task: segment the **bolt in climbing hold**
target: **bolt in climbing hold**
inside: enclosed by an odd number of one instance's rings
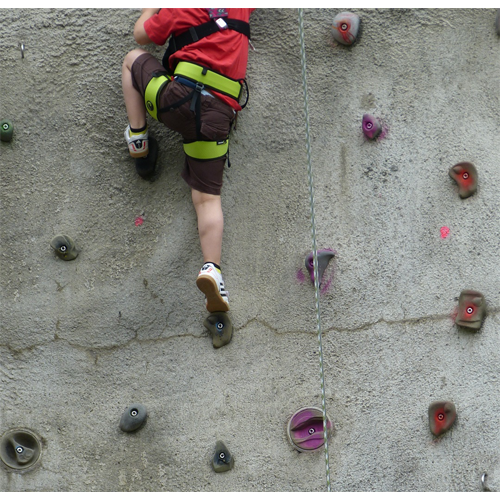
[[[457,183],[459,190],[459,196],[463,199],[472,195],[477,191],[478,176],[476,168],[471,162],[460,162],[449,169],[449,176]]]
[[[214,312],[208,316],[204,322],[204,326],[208,329],[211,334],[214,348],[219,348],[229,343],[232,337],[233,329],[231,321],[227,313],[223,312]]]
[[[133,404],[126,409],[123,413],[121,418],[119,426],[122,431],[127,432],[131,432],[137,430],[145,425],[147,418],[147,411],[145,406],[141,404]]]
[[[222,441],[217,441],[216,444],[214,456],[212,462],[212,466],[215,472],[219,473],[227,471],[233,468],[234,464],[234,459],[225,445]]]
[[[13,429],[5,433],[0,440],[0,459],[4,464],[13,469],[27,469],[33,467],[39,459],[41,454],[41,441],[32,431],[25,429]]]
[[[378,137],[382,130],[382,126],[377,118],[369,114],[364,114],[362,118],[362,129],[364,134],[368,139],[372,140]]]
[[[14,128],[12,122],[8,120],[2,120],[0,123],[0,140],[4,142],[9,142],[12,140]]]
[[[356,40],[358,33],[360,20],[358,15],[348,12],[341,12],[334,17],[332,27],[333,36],[336,41],[344,45],[352,45]]]
[[[315,451],[323,447],[325,442],[324,436],[323,413],[321,409],[313,407],[299,409],[290,419],[287,428],[288,438],[294,448],[301,452]],[[331,436],[333,429],[333,424],[327,415],[327,439]]]
[[[75,259],[78,255],[78,252],[73,241],[69,236],[63,235],[56,235],[51,242],[51,246],[55,251],[56,255],[62,259],[67,261]]]
[[[456,418],[456,409],[454,403],[447,401],[436,401],[429,406],[428,413],[430,430],[435,436],[439,436],[451,428]]]
[[[486,313],[485,297],[479,292],[471,290],[463,290],[460,295],[457,314],[454,322],[459,326],[465,327],[471,329],[477,330],[480,328]]]

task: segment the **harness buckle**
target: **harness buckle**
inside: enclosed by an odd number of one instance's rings
[[[204,84],[200,83],[201,82],[196,82],[195,90],[200,93],[204,90],[205,87]]]
[[[215,20],[215,22],[219,28],[220,30],[224,30],[228,28],[228,26],[226,22],[225,22],[223,18],[219,18]]]

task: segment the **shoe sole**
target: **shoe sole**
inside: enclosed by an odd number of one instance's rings
[[[197,278],[196,283],[199,289],[205,294],[207,301],[206,307],[209,312],[225,312],[229,310],[229,304],[225,302],[219,292],[217,283],[209,276],[204,275]]]

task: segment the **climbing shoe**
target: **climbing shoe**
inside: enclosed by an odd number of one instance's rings
[[[217,269],[213,263],[205,263],[200,270],[196,283],[198,287],[206,296],[206,307],[209,312],[224,312],[229,310],[228,293],[225,289],[224,283],[221,272]]]
[[[127,143],[130,155],[134,158],[140,158],[148,155],[149,151],[149,147],[148,130],[146,129],[144,133],[135,134],[131,132],[129,124],[126,129],[124,135],[125,139]]]

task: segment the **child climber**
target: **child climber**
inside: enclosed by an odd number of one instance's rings
[[[144,49],[134,49],[125,56],[122,69],[122,85],[129,124],[124,134],[132,158],[148,157],[149,145],[146,111],[168,127],[182,135],[185,154],[184,168],[181,175],[191,189],[191,196],[197,217],[200,242],[204,263],[195,282],[206,297],[206,309],[211,312],[229,310],[228,296],[220,269],[223,231],[223,215],[221,203],[221,190],[224,165],[227,158],[228,136],[237,111],[241,110],[238,100],[247,65],[250,32],[248,22],[252,9],[149,9],[143,9],[134,27],[134,38],[140,46],[152,43],[163,46],[170,37],[170,42],[162,64]]]

